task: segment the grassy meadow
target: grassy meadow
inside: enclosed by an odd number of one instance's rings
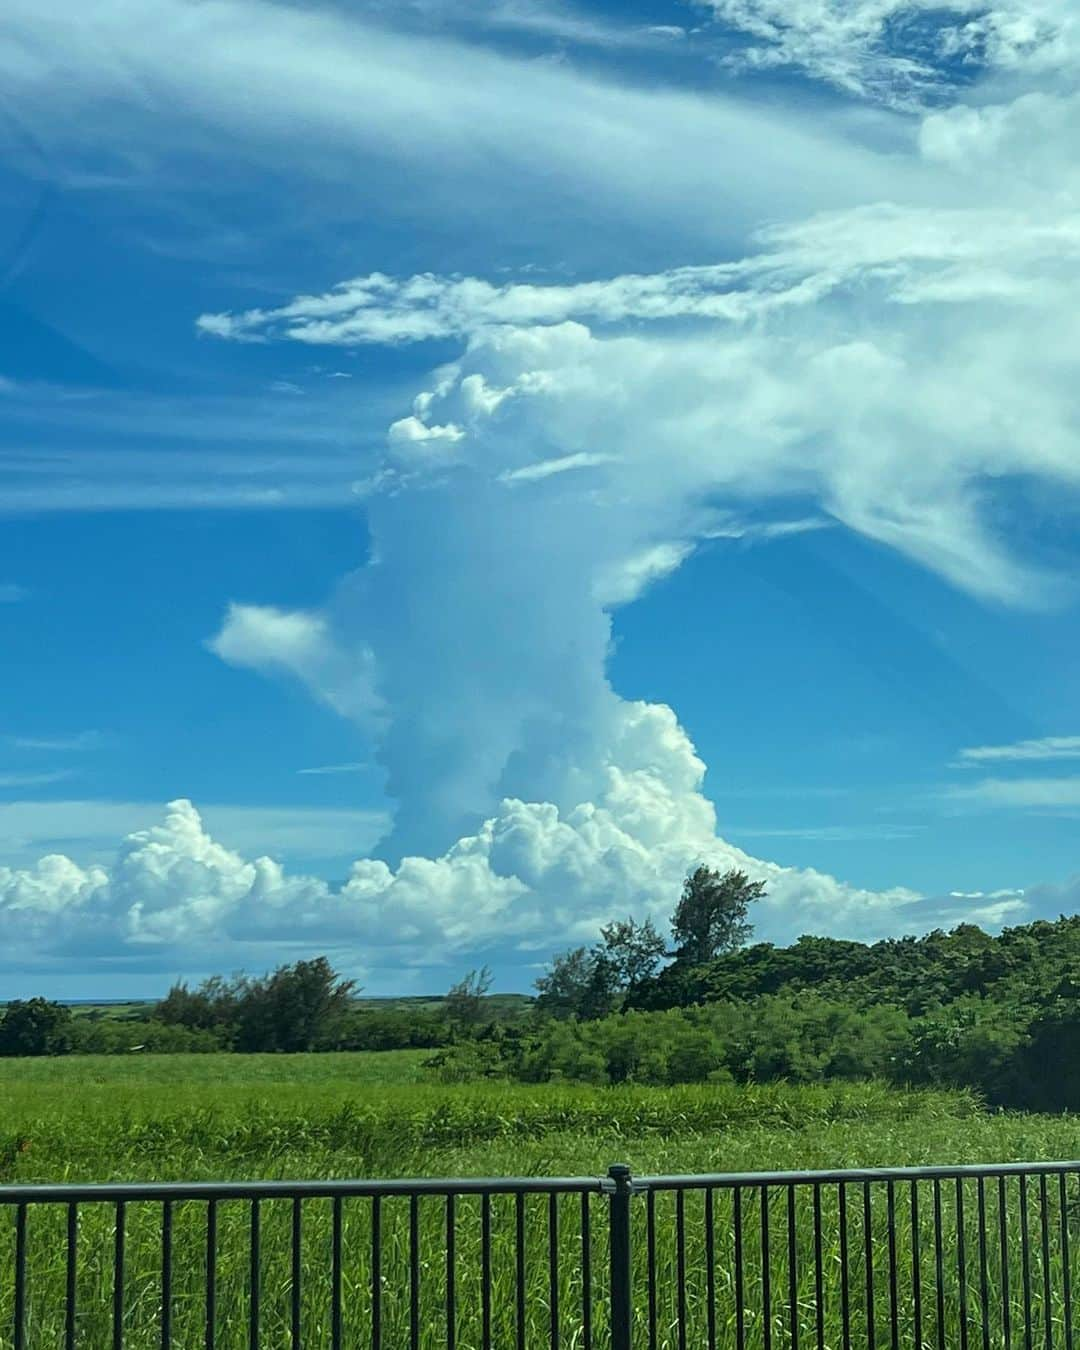
[[[1073,1158],[1080,1154],[1080,1130],[1073,1118],[988,1114],[961,1092],[898,1092],[873,1084],[591,1088],[430,1082],[422,1065],[426,1051],[298,1056],[219,1055],[0,1060],[0,1170],[8,1182],[603,1174],[614,1160],[645,1174]],[[1023,1198],[1029,1217],[1026,1268],[1017,1182],[1006,1190],[1008,1300],[1003,1299],[998,1183],[974,1186],[940,1188],[944,1264],[938,1305],[931,1186],[920,1185],[914,1222],[908,1185],[895,1188],[891,1218],[885,1187],[873,1189],[868,1226],[861,1186],[847,1189],[848,1312],[853,1344],[868,1344],[865,1298],[869,1249],[878,1344],[891,1343],[890,1273],[896,1272],[896,1318],[902,1344],[936,1344],[955,1344],[963,1298],[972,1319],[972,1344],[980,1343],[984,1288],[979,1243],[987,1250],[985,1293],[990,1344],[1003,1343],[1003,1307],[1020,1345],[1027,1317],[1041,1345],[1046,1286],[1056,1339],[1066,1315],[1062,1243],[1080,1249],[1075,1222],[1080,1192],[1062,1194],[1055,1176],[1043,1194],[1034,1180]],[[372,1270],[372,1202],[348,1199],[341,1207],[343,1344],[369,1346],[374,1288],[387,1350],[409,1347],[411,1222],[418,1243],[418,1341],[423,1350],[446,1346],[446,1201],[432,1196],[411,1212],[407,1198],[382,1202],[382,1267]],[[746,1345],[788,1345],[793,1321],[808,1345],[817,1332],[811,1189],[803,1188],[790,1211],[785,1194],[746,1189],[740,1200]],[[657,1346],[676,1348],[680,1304],[692,1345],[705,1345],[710,1291],[718,1345],[736,1345],[735,1198],[719,1190],[712,1200],[716,1250],[711,1276],[705,1263],[705,1197],[688,1194],[681,1214],[687,1252],[681,1282],[674,1236],[680,1220],[673,1195],[660,1194],[654,1204]],[[566,1195],[551,1209],[543,1196],[524,1201],[527,1345],[550,1344],[553,1314],[565,1347],[583,1344],[582,1200]],[[28,1229],[28,1347],[63,1345],[68,1214],[61,1207],[31,1208]],[[130,1203],[125,1217],[124,1345],[137,1348],[161,1345],[161,1208]],[[77,1215],[77,1344],[96,1349],[112,1343],[114,1207],[84,1204]],[[205,1345],[207,1206],[188,1201],[172,1207],[171,1344],[185,1348]],[[217,1341],[220,1350],[250,1346],[250,1211],[243,1203],[221,1201],[216,1216]],[[286,1200],[260,1205],[260,1345],[291,1345],[293,1210]],[[299,1272],[302,1346],[330,1345],[332,1202],[312,1199],[302,1206]],[[482,1345],[481,1201],[460,1197],[454,1211],[457,1346],[462,1350]],[[513,1197],[496,1197],[491,1204],[492,1345],[515,1346],[516,1215]],[[824,1344],[842,1345],[841,1231],[836,1187],[821,1194]],[[604,1344],[606,1200],[587,1200],[596,1344]],[[645,1333],[647,1314],[647,1203],[634,1199],[638,1318]],[[0,1269],[14,1269],[15,1221],[0,1216]],[[0,1345],[9,1345],[13,1303],[9,1281],[0,1290]],[[559,1259],[554,1315],[548,1271],[552,1247]],[[922,1326],[915,1327],[914,1272],[922,1285]],[[964,1265],[958,1263],[957,1227],[966,1234]]]

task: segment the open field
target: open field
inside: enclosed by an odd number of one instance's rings
[[[961,1093],[896,1093],[875,1085],[589,1089],[484,1083],[449,1087],[423,1081],[422,1051],[379,1055],[114,1057],[0,1062],[5,1180],[208,1179],[495,1175],[599,1175],[615,1160],[630,1162],[637,1174],[1067,1158],[1080,1153],[1080,1129],[1070,1117],[987,1115]],[[775,1189],[768,1198],[773,1247],[762,1266],[760,1191],[747,1191],[742,1213],[748,1346],[763,1345],[762,1276],[770,1271],[773,1345],[788,1344],[790,1278],[785,1197]],[[130,1204],[126,1224],[126,1346],[160,1345],[161,1211]],[[80,1345],[109,1345],[115,1215],[111,1206],[82,1206],[78,1221]],[[61,1344],[66,1214],[32,1211],[28,1243],[30,1346]],[[185,1201],[172,1212],[174,1343],[179,1347],[203,1345],[207,1207]],[[248,1346],[250,1214],[240,1202],[221,1203],[217,1217],[218,1347]],[[866,1233],[879,1282],[879,1343],[889,1344],[888,1305],[882,1294],[891,1255],[884,1191],[875,1195],[867,1231],[859,1186],[850,1191],[849,1262],[854,1344],[865,1344]],[[263,1346],[287,1346],[291,1281],[291,1203],[270,1200],[261,1205]],[[382,1206],[381,1312],[385,1347],[408,1346],[410,1205],[403,1199]],[[305,1347],[329,1344],[331,1202],[309,1201],[303,1208],[302,1309]],[[354,1200],[342,1207],[345,1344],[366,1345],[372,1286],[370,1201]],[[445,1344],[445,1202],[432,1197],[417,1209],[423,1350]],[[478,1199],[466,1198],[455,1209],[459,1350],[479,1345],[481,1216]],[[568,1195],[558,1204],[559,1318],[565,1346],[581,1344],[581,1200]],[[491,1210],[494,1345],[513,1346],[514,1201],[496,1197]],[[549,1344],[549,1213],[545,1199],[526,1202],[529,1344]],[[660,1195],[656,1207],[660,1347],[673,1347],[677,1283],[674,1199]],[[706,1286],[702,1197],[688,1196],[684,1213],[687,1259],[683,1286],[694,1344],[701,1345]],[[715,1273],[719,1344],[734,1345],[732,1196],[717,1192]],[[823,1278],[828,1346],[840,1344],[840,1232],[835,1188],[823,1198]],[[814,1337],[811,1193],[805,1190],[796,1203],[796,1314],[806,1344]],[[912,1341],[912,1225],[907,1187],[896,1198],[895,1260],[900,1270],[897,1317]],[[1048,1195],[1047,1271],[1056,1318],[1063,1317],[1060,1246],[1073,1228],[1073,1194],[1062,1211],[1056,1178]],[[918,1225],[928,1345],[937,1337],[932,1193],[924,1186]],[[1015,1183],[1009,1185],[1012,1326],[1022,1328],[1024,1313]],[[947,1344],[955,1344],[960,1293],[953,1239],[947,1235],[942,1305]],[[1029,1283],[1040,1294],[1044,1255],[1039,1239],[1042,1196],[1032,1184]],[[591,1199],[593,1279],[602,1288],[606,1237],[606,1201]],[[993,1243],[986,1279],[989,1306],[1000,1307],[1001,1256]],[[976,1194],[968,1192],[965,1219],[969,1263],[978,1253]],[[0,1267],[12,1270],[14,1225],[10,1215],[0,1222]],[[941,1198],[944,1232],[955,1234],[957,1196],[949,1186]],[[987,1230],[996,1243],[999,1193],[991,1186],[985,1197]],[[634,1202],[639,1264],[646,1249],[643,1200]],[[0,1327],[10,1327],[11,1289],[3,1286]],[[982,1294],[974,1265],[966,1281],[973,1308]],[[603,1345],[603,1311],[598,1305],[594,1330]],[[1001,1343],[1000,1312],[991,1341]]]
[[[423,1050],[372,1054],[159,1056],[0,1060],[0,1092],[4,1103],[0,1139],[0,1175],[7,1181],[214,1179],[546,1173],[592,1174],[625,1157],[640,1172],[915,1161],[921,1158],[978,1157],[976,1137],[993,1153],[1002,1131],[1016,1130],[1026,1118],[984,1117],[969,1095],[950,1092],[893,1092],[876,1084],[737,1087],[718,1085],[604,1088],[483,1082],[451,1086],[426,1080]]]

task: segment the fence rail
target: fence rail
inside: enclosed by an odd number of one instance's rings
[[[1080,1162],[637,1177],[621,1164],[602,1177],[0,1186],[0,1317],[0,1346],[14,1350],[260,1350],[362,1347],[366,1350],[741,1350],[841,1350],[916,1347],[932,1350],[1049,1350],[1073,1347],[1074,1254],[1080,1241]]]

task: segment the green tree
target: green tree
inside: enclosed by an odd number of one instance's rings
[[[605,1017],[614,1011],[619,999],[621,984],[618,966],[603,948],[594,948],[590,955],[590,970],[578,1010],[578,1016],[583,1020],[590,1021]]]
[[[457,1036],[469,1037],[476,1034],[484,1019],[483,1000],[490,990],[492,978],[489,968],[485,965],[479,970],[470,971],[463,979],[451,986],[445,998],[446,1017]]]
[[[41,1056],[66,1054],[72,1049],[72,1014],[69,1007],[38,997],[27,1000],[16,1000],[7,1005],[0,1026],[0,1056]]]
[[[743,946],[753,931],[746,917],[751,903],[765,895],[765,882],[750,880],[746,873],[733,868],[722,875],[717,870],[701,864],[687,877],[671,925],[676,947],[672,954],[679,965],[703,965],[723,953],[732,952]]]
[[[535,1010],[540,1017],[566,1020],[578,1016],[592,977],[593,955],[584,945],[556,955],[551,960],[545,973],[535,980],[534,986],[537,991]]]
[[[583,946],[567,951],[553,958],[546,972],[534,982],[538,992],[535,1007],[537,1015],[541,1018],[593,1020],[605,1016],[613,1010],[621,987],[618,963],[600,946],[590,949]]]
[[[654,977],[658,963],[664,953],[665,943],[649,919],[639,924],[631,917],[601,927],[601,940],[590,949],[583,946],[567,950],[553,958],[546,972],[534,982],[537,990],[536,1011],[540,1017],[591,1020],[602,1017],[624,1004],[627,994]]]
[[[243,1051],[303,1052],[334,1047],[343,1034],[357,989],[354,981],[339,977],[325,957],[279,967],[273,973],[257,979],[241,981],[237,991],[236,1016],[236,1048]]]
[[[616,921],[600,929],[602,944],[600,951],[612,967],[617,987],[624,991],[632,990],[645,981],[654,977],[659,962],[665,953],[665,941],[649,918],[639,924],[631,916],[624,921]]]
[[[165,998],[156,1005],[153,1011],[154,1018],[168,1024],[199,1030],[213,1030],[230,1029],[236,1020],[238,1002],[244,991],[244,981],[241,976],[229,981],[220,976],[213,976],[203,981],[194,991],[182,980],[173,984]]]

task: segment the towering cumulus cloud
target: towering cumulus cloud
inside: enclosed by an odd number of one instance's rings
[[[816,219],[768,238],[769,250],[738,264],[555,289],[452,280],[367,278],[272,313],[217,319],[309,342],[355,342],[436,332],[465,336],[462,358],[440,371],[390,431],[386,459],[365,490],[374,560],[341,585],[320,621],[366,659],[386,716],[379,749],[399,811],[391,852],[409,855],[397,874],[359,863],[354,883],[414,896],[426,889],[428,916],[450,934],[465,895],[450,884],[470,862],[468,899],[505,934],[583,933],[612,911],[665,909],[686,866],[701,858],[742,865],[772,881],[766,929],[778,934],[813,927],[869,934],[932,915],[909,891],[870,896],[816,874],[782,870],[745,856],[716,835],[713,809],[701,792],[703,769],[670,708],[622,702],[605,679],[611,614],[715,534],[770,534],[835,522],[873,537],[993,603],[1051,604],[1064,584],[995,528],[995,479],[1024,474],[1076,491],[1080,461],[1067,451],[1077,409],[1062,374],[1028,361],[1046,278],[1071,286],[1079,237],[1072,217],[1036,222],[995,209],[966,212],[881,208]],[[241,629],[262,612],[231,615],[216,647],[242,661]],[[1023,908],[1016,896],[999,897],[978,915],[990,921]],[[318,696],[328,696],[316,673],[296,669]],[[460,838],[437,862],[419,860]]]
[[[457,358],[434,371],[389,429],[382,457],[355,486],[367,510],[371,557],[314,613],[233,603],[210,647],[230,665],[291,675],[371,738],[397,815],[379,858],[358,860],[342,886],[287,875],[268,858],[249,863],[210,841],[190,803],[173,803],[164,826],[130,838],[113,870],[85,873],[64,859],[46,859],[35,872],[0,873],[0,902],[41,924],[58,908],[132,944],[182,943],[195,932],[449,953],[497,942],[545,952],[617,914],[667,915],[686,869],[700,861],[744,867],[770,884],[757,924],[763,937],[786,938],[811,929],[868,937],[965,917],[988,923],[1068,902],[1056,895],[926,898],[904,889],[873,893],[750,857],[723,838],[704,788],[704,767],[670,707],[623,700],[607,678],[613,615],[716,536],[770,537],[820,527],[851,529],[990,605],[1052,607],[1072,592],[1025,511],[1032,495],[1051,494],[1063,514],[1080,505],[1080,403],[1070,354],[1080,350],[1080,107],[1064,79],[1080,58],[1076,27],[1064,3],[707,0],[729,37],[728,65],[789,67],[879,105],[852,135],[890,127],[900,199],[832,210],[757,232],[738,256],[646,274],[605,275],[560,285],[479,277],[369,273],[276,307],[202,315],[204,336],[325,348],[451,342]],[[723,596],[716,596],[710,619],[723,624]]]

